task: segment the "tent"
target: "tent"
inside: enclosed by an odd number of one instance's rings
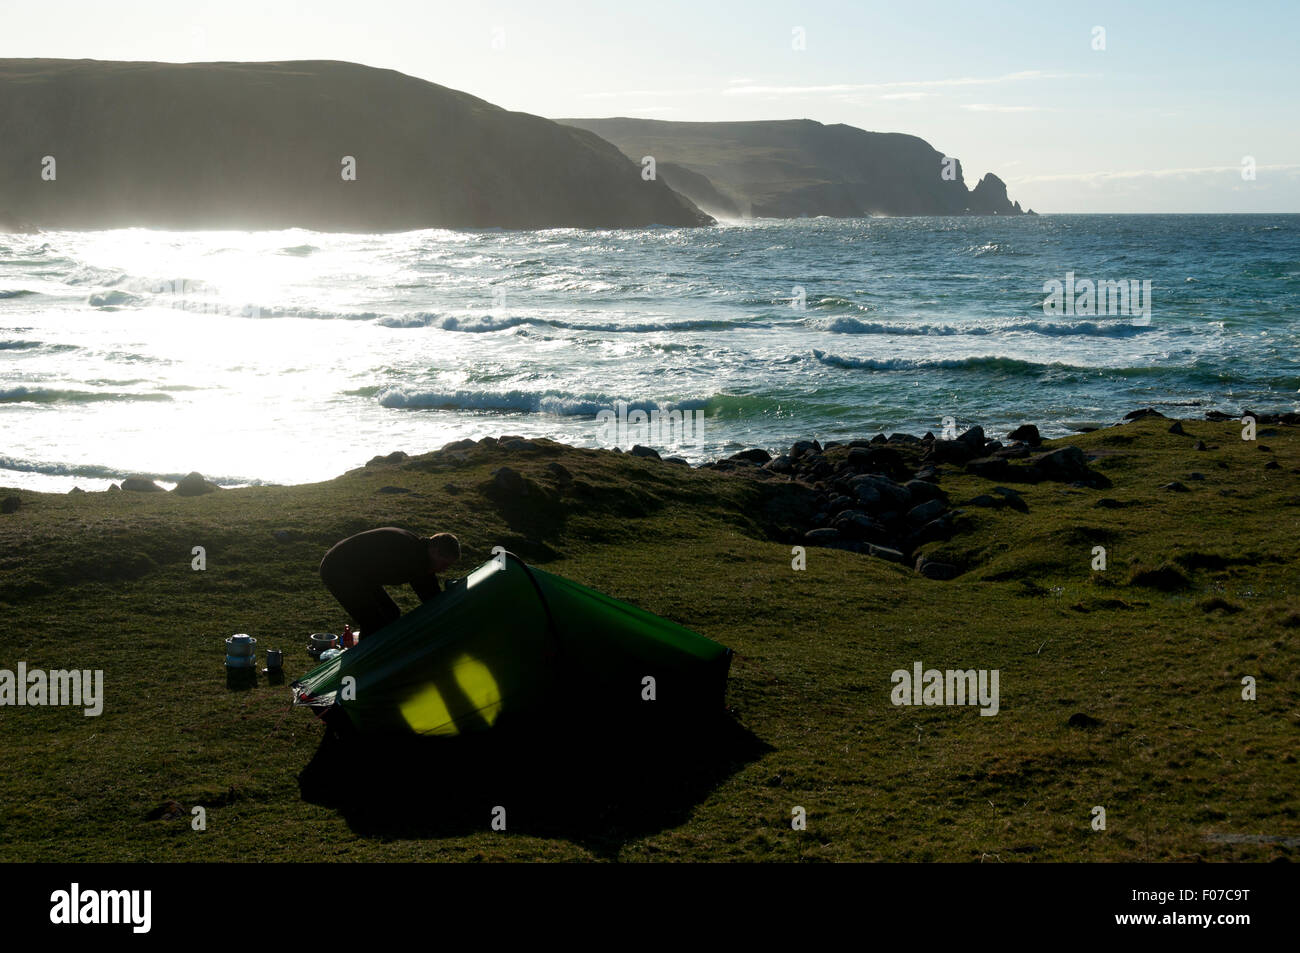
[[[529,566],[513,554],[504,553],[488,561],[435,597],[333,659],[326,661],[293,683],[294,703],[322,709],[339,708],[357,730],[454,736],[541,711],[559,701],[598,721],[621,713],[678,714],[722,709],[731,650],[684,627],[566,579]]]

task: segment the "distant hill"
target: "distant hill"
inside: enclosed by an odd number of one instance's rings
[[[44,59],[0,59],[0,229],[27,226],[77,228],[140,226],[181,229],[261,229],[295,227],[340,231],[378,231],[441,227],[602,227],[711,224],[711,219],[660,181],[643,181],[639,166],[592,133],[527,114],[507,111],[470,95],[392,71],[335,61],[183,64]],[[344,156],[356,158],[356,181],[342,180]],[[56,179],[42,181],[42,161],[54,156]]]
[[[990,172],[970,191],[964,182],[959,161],[952,164],[953,177],[944,179],[944,155],[915,135],[870,132],[846,125],[826,125],[810,120],[734,122],[680,122],[619,118],[602,119],[559,119],[561,123],[591,131],[610,141],[635,160],[654,155],[659,177],[705,210],[723,217],[764,217],[902,215],[1023,214],[1018,204],[1008,200],[1005,183]]]

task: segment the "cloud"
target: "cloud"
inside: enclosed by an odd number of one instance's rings
[[[1016,113],[1044,111],[1053,111],[1043,107],[1015,105],[983,104],[965,104],[961,108],[974,111],[989,112]]]
[[[1101,171],[1032,176],[1006,177],[1007,184],[1019,184],[1037,182],[1066,181],[1074,181],[1099,184],[1107,180],[1123,180],[1143,178],[1164,178],[1191,175],[1220,175],[1228,173],[1240,174],[1242,167],[1238,165],[1143,170]],[[1256,171],[1300,172],[1300,164],[1256,165]]]
[[[763,86],[759,85],[737,86],[724,91],[724,95],[808,95],[902,89],[969,86],[976,85],[992,85],[1010,82],[1073,78],[1084,74],[1057,73],[1035,70],[1029,70],[1006,74],[995,77],[971,77],[935,80],[894,81],[881,83],[855,84],[835,84],[816,86]]]
[[[902,93],[893,93],[881,94],[878,98],[881,100],[916,100],[934,96],[934,93],[922,92],[904,92]]]

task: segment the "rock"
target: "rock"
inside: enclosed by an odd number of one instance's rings
[[[528,482],[519,472],[508,466],[504,466],[492,471],[491,475],[493,488],[513,496],[528,496]]]
[[[217,491],[221,488],[212,482],[208,481],[197,472],[191,472],[181,479],[173,490],[178,496],[189,497],[198,496]]]
[[[851,449],[846,460],[847,465],[864,472],[888,474],[892,478],[897,479],[909,473],[902,457],[896,450],[886,447],[872,447]]]
[[[1275,460],[1270,460],[1264,464],[1264,469],[1280,469],[1281,465]]]
[[[1023,441],[1029,445],[1035,447],[1041,444],[1041,435],[1035,424],[1023,424],[1010,432],[1007,436],[1011,440]]]
[[[1208,411],[1204,417],[1208,420],[1218,422],[1233,420],[1238,419],[1231,415],[1218,411]]]
[[[1272,452],[1271,447],[1267,446],[1263,444],[1259,444],[1256,449],[1262,452]]]
[[[4,498],[0,503],[0,513],[9,514],[17,511],[21,504],[21,499],[17,496],[11,495]]]
[[[1093,718],[1084,713],[1076,712],[1067,720],[1067,726],[1074,728],[1087,729],[1095,728],[1101,724],[1099,720]]]
[[[904,562],[904,556],[901,551],[889,547],[873,544],[869,544],[867,551],[869,555],[890,561],[900,563]]]
[[[655,449],[637,444],[632,447],[630,453],[634,456],[651,459],[660,460],[661,456]]]
[[[771,472],[781,474],[791,474],[794,470],[794,465],[790,456],[786,455],[780,455],[772,460],[763,467]]]
[[[935,580],[950,580],[956,578],[959,573],[958,568],[950,564],[922,559],[918,572],[927,578]]]
[[[664,458],[664,462],[672,464],[690,466],[689,461],[679,456],[672,456]]]
[[[1160,487],[1163,489],[1174,492],[1189,492],[1188,488],[1180,482],[1176,481],[1173,481]]]
[[[911,493],[907,488],[885,477],[872,474],[856,476],[849,484],[859,500],[869,506],[887,506],[891,508],[906,509],[912,502]]]
[[[800,440],[793,444],[788,455],[791,461],[797,461],[807,453],[815,451],[820,452],[822,448],[817,441]]]
[[[938,499],[931,499],[912,508],[907,514],[908,521],[916,525],[922,525],[938,518],[947,508],[945,503]]]
[[[163,488],[159,486],[152,480],[145,476],[133,475],[123,480],[121,486],[123,490],[138,492],[163,492]]]
[[[925,461],[931,464],[962,464],[978,455],[978,451],[973,452],[969,446],[956,440],[936,440],[931,445]]]
[[[461,451],[476,447],[477,445],[476,441],[468,438],[448,443],[441,448],[439,452],[448,452]]]
[[[761,465],[768,463],[772,459],[770,454],[766,450],[759,448],[751,448],[734,454],[726,459],[737,461],[745,461]]]
[[[489,447],[494,447],[497,443],[497,437],[487,436],[482,438],[478,442],[478,446]]]
[[[571,472],[564,466],[557,462],[553,461],[547,464],[546,468],[560,483],[567,483],[573,480]]]
[[[1176,421],[1168,428],[1168,433],[1182,436],[1186,436],[1186,433],[1180,422]]]
[[[1003,497],[1005,505],[1021,513],[1029,513],[1029,508],[1019,492],[1003,486],[994,487],[992,492]]]
[[[939,472],[934,466],[925,466],[915,472],[914,480],[937,483],[939,479]]]
[[[1203,441],[1198,439],[1194,444],[1193,449],[1197,451],[1203,451],[1207,450],[1207,446]]]
[[[122,489],[118,484],[114,483],[109,486],[107,491],[119,491]]]
[[[525,438],[524,437],[499,437],[498,447],[506,451],[514,453],[519,452],[525,452],[542,449],[538,444]]]
[[[366,466],[382,464],[393,464],[402,462],[408,459],[407,453],[400,451],[395,451],[386,455],[377,455],[367,462]]]
[[[963,444],[971,450],[972,454],[976,455],[983,451],[984,446],[986,442],[986,437],[982,426],[976,425],[965,431],[956,438],[956,442]]]
[[[902,485],[908,490],[913,501],[924,502],[931,500],[938,500],[947,501],[947,493],[935,483],[919,479],[912,479]]]
[[[996,507],[1003,505],[1003,502],[988,494],[981,494],[969,500],[964,505],[989,508]]]
[[[887,442],[892,443],[908,445],[917,445],[921,443],[923,439],[907,433],[898,432],[890,435]]]
[[[1132,411],[1126,414],[1123,419],[1127,421],[1132,421],[1150,418],[1160,418],[1165,419],[1165,416],[1152,408],[1144,408]]]
[[[845,510],[835,517],[833,526],[842,536],[854,539],[882,538],[884,528],[874,521],[866,514],[858,510]]]
[[[376,492],[382,494],[404,494],[413,492],[412,490],[406,487],[391,485],[390,485],[379,488]]]
[[[826,527],[807,531],[804,535],[804,539],[815,544],[823,544],[840,539],[840,535],[839,531],[833,528]]]
[[[82,494],[86,492],[79,487],[74,486],[69,492],[69,494]],[[161,489],[160,487],[156,489]]]
[[[965,467],[967,473],[987,479],[998,479],[1007,477],[1011,472],[1011,465],[1005,458],[997,457],[984,457],[969,461]]]

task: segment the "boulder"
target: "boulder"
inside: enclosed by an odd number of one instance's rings
[[[768,463],[772,459],[770,454],[766,450],[759,448],[751,448],[732,455],[726,459],[737,461],[744,461],[761,465]]]
[[[1168,429],[1167,433],[1183,436],[1187,436],[1186,432],[1179,421],[1175,421]]]
[[[560,483],[567,483],[573,480],[571,472],[560,463],[553,461],[547,464],[546,468]]]
[[[1041,435],[1036,425],[1032,424],[1023,424],[1010,432],[1007,439],[1022,441],[1031,446],[1037,446],[1041,444]]]
[[[950,580],[956,578],[959,573],[958,569],[953,565],[935,561],[926,560],[921,556],[917,571],[927,578],[934,580]]]
[[[841,537],[839,531],[833,528],[827,527],[807,531],[804,535],[804,539],[813,544],[824,544],[838,540]]]
[[[859,501],[871,507],[899,509],[907,508],[912,502],[911,493],[907,488],[885,477],[871,474],[855,477],[850,484]]]
[[[807,453],[815,451],[820,452],[822,448],[817,441],[800,440],[793,444],[788,455],[791,461],[797,461]]]
[[[764,468],[772,472],[785,475],[793,473],[794,469],[794,465],[790,456],[786,455],[780,455],[766,464]]]
[[[651,459],[660,460],[661,458],[660,454],[653,448],[637,444],[632,447],[630,453],[634,456]]]
[[[181,479],[173,490],[178,496],[190,497],[202,495],[220,490],[219,486],[207,480],[199,472],[191,472]]]
[[[1157,418],[1166,419],[1165,416],[1152,408],[1144,408],[1132,411],[1124,415],[1123,420],[1128,421],[1140,420],[1150,418]]]
[[[916,525],[923,525],[938,518],[947,508],[945,503],[938,499],[931,499],[912,508],[907,514],[908,521]]]
[[[519,472],[508,466],[503,466],[491,472],[491,487],[495,490],[511,496],[527,496],[529,489],[528,482]]]
[[[987,479],[999,479],[1006,478],[1011,471],[1011,466],[1006,458],[991,456],[970,460],[965,467],[967,473]]]
[[[947,493],[935,483],[918,478],[907,481],[903,486],[909,491],[912,501],[923,502],[931,500],[937,500],[948,501]]]
[[[0,503],[0,513],[9,514],[17,511],[21,504],[21,499],[17,496],[11,495],[4,498]]]
[[[138,475],[132,475],[123,480],[121,486],[123,490],[138,492],[163,492],[163,488],[159,486],[152,480],[147,477]]]
[[[889,547],[873,544],[869,544],[867,550],[868,554],[872,556],[894,562],[901,563],[905,560],[904,554],[899,550]]]

